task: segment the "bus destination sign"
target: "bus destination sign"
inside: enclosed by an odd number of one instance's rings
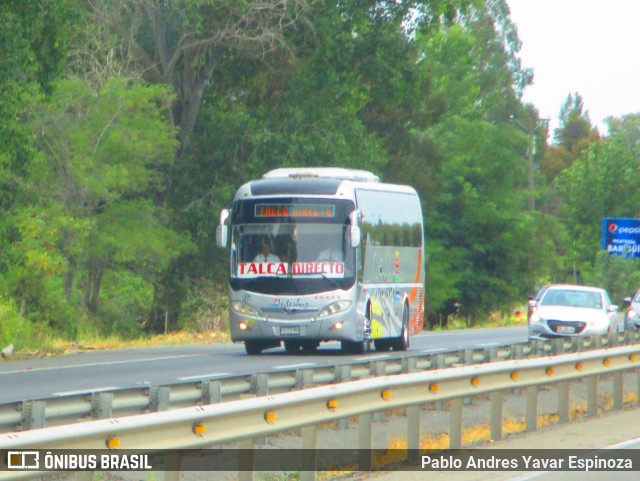
[[[271,218],[276,217],[303,217],[326,218],[331,218],[335,217],[335,205],[311,204],[255,204],[255,217]]]

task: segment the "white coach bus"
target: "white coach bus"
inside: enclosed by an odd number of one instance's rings
[[[247,354],[259,354],[265,349],[284,345],[287,352],[314,352],[322,341],[340,341],[343,352],[360,353],[368,351],[372,341],[377,350],[406,350],[409,345],[409,336],[422,330],[424,314],[424,263],[423,219],[419,198],[415,190],[407,186],[380,183],[378,177],[367,171],[336,168],[287,168],[270,171],[259,180],[252,181],[240,187],[235,196],[232,209],[222,211],[216,234],[217,244],[230,249],[230,274],[229,291],[231,336],[233,341],[244,341]]]

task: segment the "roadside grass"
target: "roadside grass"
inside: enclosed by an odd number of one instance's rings
[[[72,341],[60,338],[46,339],[41,342],[38,350],[27,349],[15,352],[11,359],[25,359],[61,355],[66,355],[85,351],[163,346],[222,343],[230,342],[230,335],[226,332],[208,331],[195,333],[185,330],[160,334],[128,340],[113,336],[105,337],[85,337]]]
[[[406,460],[408,445],[406,437],[400,436],[394,436],[390,439],[386,449],[374,454],[374,467],[381,467],[399,463]],[[486,423],[464,429],[462,436],[463,446],[467,448],[477,445],[491,444],[495,441],[491,439],[490,425]],[[420,450],[445,450],[449,448],[450,438],[448,433],[440,433],[421,436],[420,445]],[[503,436],[507,437],[525,433],[527,424],[523,418],[508,416],[503,421]],[[357,470],[357,466],[353,464],[344,466],[337,470],[319,472],[317,478],[322,481],[348,476]],[[258,476],[260,481],[297,481],[301,479],[299,472],[280,472],[278,473],[264,473]],[[587,402],[575,402],[570,409],[570,419],[579,419],[587,414]],[[538,429],[558,423],[560,415],[552,413],[538,416]],[[598,409],[605,411],[612,409],[613,405],[613,398],[609,395],[603,395]],[[637,395],[634,391],[624,394],[623,401],[626,406],[637,402]],[[325,423],[324,427],[332,427],[334,423]],[[392,414],[399,414],[400,410],[392,410]],[[353,421],[357,423],[357,417],[353,417]]]

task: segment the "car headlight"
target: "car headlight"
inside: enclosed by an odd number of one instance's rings
[[[532,314],[530,318],[530,321],[533,322],[541,322],[542,319],[536,314]]]
[[[240,301],[235,301],[231,303],[231,308],[235,311],[241,314],[255,316],[260,316],[259,311],[254,307],[244,302]]]
[[[627,313],[627,318],[634,318],[638,317],[638,314],[633,310],[629,310]]]
[[[323,317],[336,314],[342,312],[346,310],[351,306],[352,302],[345,300],[341,300],[328,305],[319,312],[318,317]]]

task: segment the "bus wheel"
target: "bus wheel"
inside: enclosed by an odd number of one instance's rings
[[[409,317],[409,313],[408,308],[406,304],[403,310],[402,327],[401,333],[400,337],[392,339],[391,342],[394,351],[406,351],[410,344],[408,327]]]
[[[341,349],[344,353],[355,354],[364,354],[370,351],[370,346],[371,340],[367,338],[362,341],[358,341],[354,342],[348,341],[341,341]]]
[[[299,353],[301,346],[300,342],[294,341],[284,341],[284,345],[285,349],[288,354],[295,354]]]
[[[259,341],[254,341],[248,340],[246,341],[245,342],[245,349],[247,354],[250,355],[257,355],[261,354],[263,348],[263,344]]]

